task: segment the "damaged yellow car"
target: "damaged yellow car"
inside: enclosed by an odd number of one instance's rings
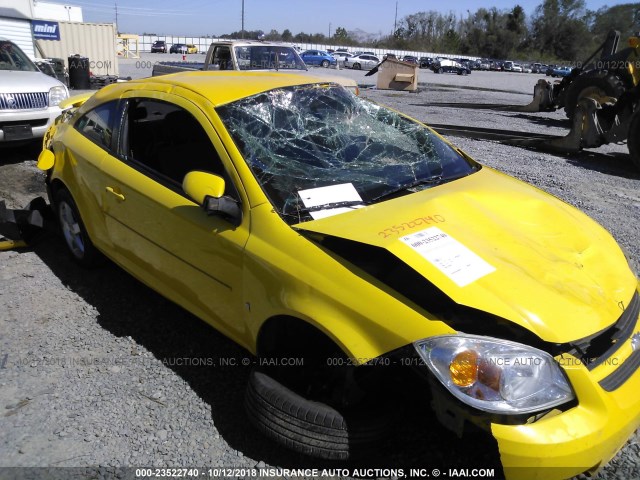
[[[86,100],[70,99],[66,111],[46,137],[38,167],[46,170],[49,195],[68,249],[75,260],[89,267],[105,255],[137,278],[218,329],[263,360],[251,375],[245,402],[250,419],[268,436],[295,450],[320,458],[344,459],[384,435],[389,423],[379,390],[398,368],[412,372],[410,377],[429,386],[430,398],[423,399],[445,426],[461,435],[472,425],[494,436],[507,478],[563,478],[595,470],[607,463],[640,424],[640,304],[638,279],[611,235],[576,209],[539,190],[482,165],[415,120],[355,96],[342,87],[306,77],[278,73],[196,72],[157,77],[107,86]]]

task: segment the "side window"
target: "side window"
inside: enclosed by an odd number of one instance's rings
[[[231,55],[230,50],[228,46],[219,46],[215,48],[212,63],[213,65],[218,67],[221,70],[228,70],[233,69],[231,61]]]
[[[181,191],[182,182],[185,175],[190,171],[196,170],[208,172],[223,176],[228,184],[229,182],[221,161],[214,147],[200,123],[189,112],[174,104],[152,99],[131,99],[128,105],[121,152],[133,166],[142,166],[141,170],[172,189]]]
[[[91,141],[108,150],[112,149],[113,126],[117,108],[117,101],[114,101],[101,105],[90,111],[78,119],[75,125],[76,129]]]

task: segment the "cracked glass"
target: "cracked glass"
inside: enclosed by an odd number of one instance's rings
[[[255,176],[276,209],[288,223],[292,224],[316,218],[314,210],[356,208],[408,194],[471,174],[480,167],[439,138],[424,125],[386,108],[363,99],[339,86],[331,84],[315,84],[277,89],[246,98],[218,108],[218,113]],[[347,197],[329,197],[312,205],[303,199],[300,192],[334,192],[347,190]]]

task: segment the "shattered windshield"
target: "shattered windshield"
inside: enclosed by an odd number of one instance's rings
[[[317,84],[278,89],[256,95],[218,108],[219,114],[249,166],[276,209],[290,224],[339,213],[427,188],[474,173],[478,167],[436,136],[423,125],[385,108],[367,101],[338,86]]]
[[[307,70],[306,66],[294,49],[290,47],[280,46],[257,45],[253,46],[240,46],[234,47],[239,70],[259,70],[270,69],[281,70],[285,69],[292,70]]]

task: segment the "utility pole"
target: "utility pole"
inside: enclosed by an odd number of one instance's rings
[[[118,16],[117,1],[114,2],[115,6],[115,17],[116,29],[119,30],[118,27]]]
[[[328,38],[331,39],[331,27],[332,25],[330,21],[329,26],[329,33]]]
[[[398,5],[398,1],[396,1],[395,9],[394,26],[393,35],[394,37],[396,32],[397,26],[397,17]]]
[[[245,30],[244,23],[244,0],[242,0],[242,14],[241,25],[242,23],[241,30],[241,38],[244,39],[244,34]]]

